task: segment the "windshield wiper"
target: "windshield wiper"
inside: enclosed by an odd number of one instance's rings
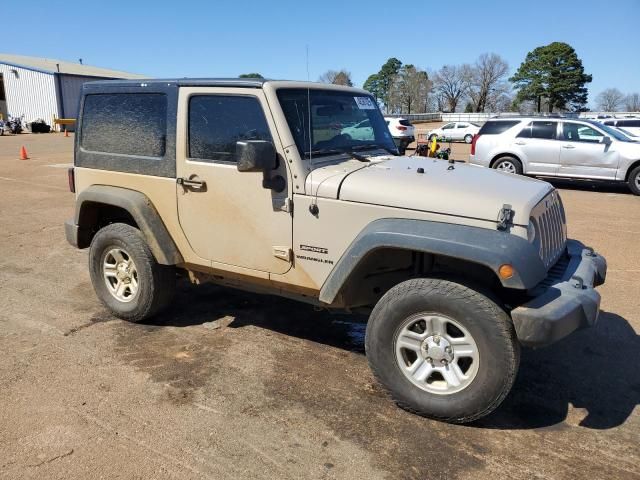
[[[308,158],[310,154],[313,156],[324,156],[334,154],[345,154],[349,155],[353,158],[362,162],[369,162],[368,158],[355,152],[350,149],[319,149],[321,150],[316,150],[305,153]]]
[[[393,155],[397,155],[397,153],[386,147],[378,144],[367,144],[363,145],[359,145],[352,147],[352,150],[362,150],[376,148],[381,149]]]

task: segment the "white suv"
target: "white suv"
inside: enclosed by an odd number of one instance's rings
[[[408,146],[415,141],[415,128],[410,121],[404,118],[384,117],[386,123],[393,138],[394,142],[398,148],[400,153],[403,154]]]
[[[633,136],[640,136],[640,118],[626,118],[624,119],[615,119],[599,120],[604,125],[614,127],[623,130],[623,132],[629,133]]]
[[[473,140],[469,163],[492,168],[510,173],[545,176],[569,177],[627,182],[633,193],[640,196],[640,143],[634,141],[617,130],[594,121],[563,118],[504,118],[488,120]]]

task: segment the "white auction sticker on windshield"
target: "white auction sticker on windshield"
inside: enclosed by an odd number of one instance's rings
[[[354,99],[359,109],[364,110],[375,109],[375,106],[370,97],[354,97]]]

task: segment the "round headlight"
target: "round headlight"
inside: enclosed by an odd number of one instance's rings
[[[528,241],[533,244],[536,238],[537,231],[536,230],[535,221],[531,218],[530,221],[527,227],[527,233]]]

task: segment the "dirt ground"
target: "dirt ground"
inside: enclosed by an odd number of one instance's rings
[[[0,391],[0,478],[94,479],[204,478],[423,479],[640,478],[640,336],[640,248],[640,200],[621,187],[558,182],[569,218],[569,232],[606,256],[609,262],[608,282],[601,287],[603,312],[597,325],[544,350],[524,351],[516,386],[501,408],[491,416],[470,426],[452,426],[420,418],[397,408],[374,383],[363,353],[363,319],[314,311],[312,307],[277,298],[243,293],[211,286],[182,285],[171,310],[147,324],[129,324],[109,316],[94,296],[87,271],[87,252],[75,250],[64,241],[63,222],[73,214],[73,195],[67,191],[66,167],[72,157],[73,138],[52,134],[0,137]],[[18,160],[19,146],[26,145],[31,160]]]

